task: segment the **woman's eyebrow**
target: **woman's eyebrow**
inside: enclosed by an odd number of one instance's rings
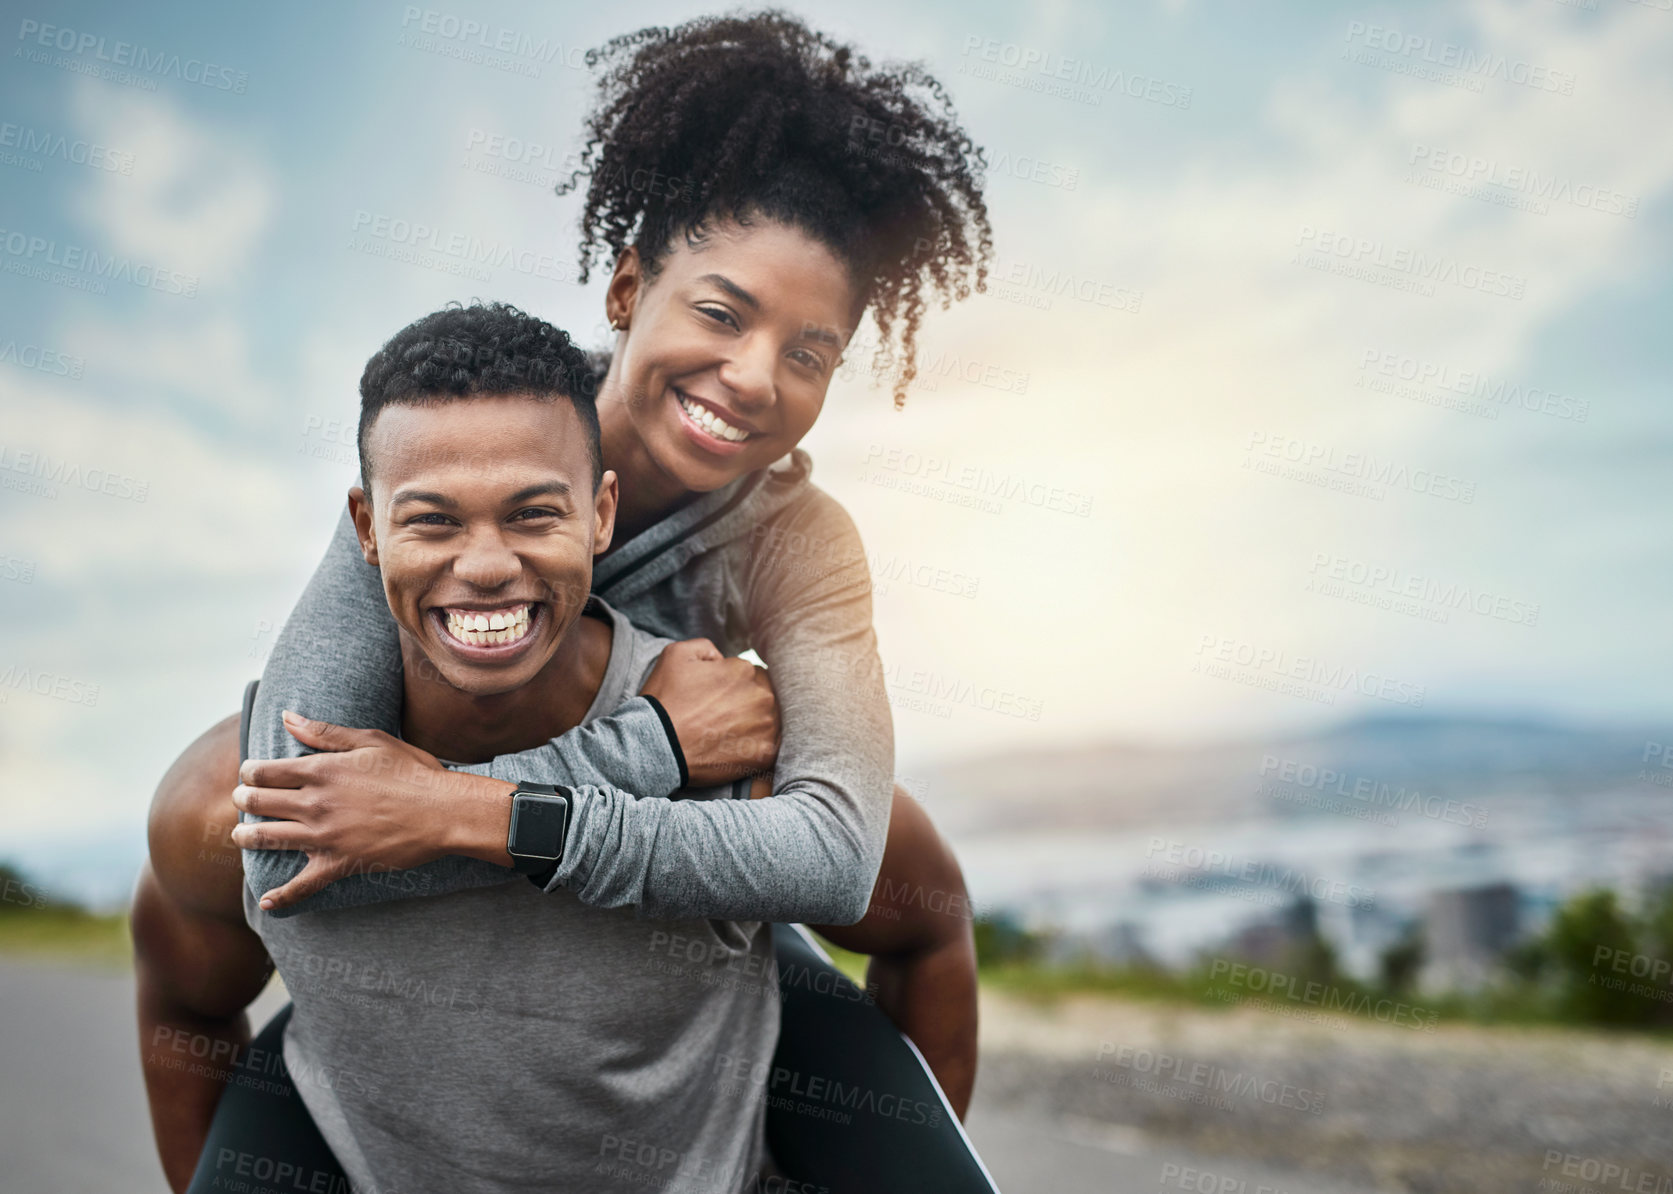
[[[717,273],[702,275],[698,280],[712,284],[725,291],[754,310],[759,310],[761,304],[754,296],[731,280]],[[801,333],[801,338],[817,341],[841,349],[841,339],[839,335],[830,329],[814,324],[806,324]]]
[[[697,280],[715,285],[752,309],[759,310],[761,303],[751,294],[726,277],[717,273],[711,273],[702,276]]]
[[[754,296],[731,280],[717,273],[702,275],[698,280],[709,283],[725,291],[754,310],[760,310],[760,303]],[[842,347],[841,337],[834,330],[812,323],[805,323],[799,338],[824,344],[840,351]]]

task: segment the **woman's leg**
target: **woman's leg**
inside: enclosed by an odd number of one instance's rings
[[[772,1158],[792,1182],[765,1185],[764,1190],[828,1190],[836,1194],[994,1194],[993,1183],[923,1059],[885,1014],[827,961],[799,926],[773,926],[782,1013],[779,1039],[766,1085],[766,1135]]]
[[[223,1194],[245,1182],[252,1188],[298,1189],[323,1194],[349,1194],[349,1183],[311,1118],[284,1063],[282,1053],[282,1033],[294,1007],[287,1003],[252,1041],[219,1102],[199,1162],[186,1194]]]

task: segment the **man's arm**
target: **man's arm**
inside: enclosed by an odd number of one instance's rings
[[[191,1180],[217,1104],[240,1051],[249,1043],[249,1029],[244,1010],[264,988],[272,969],[266,950],[242,916],[240,856],[227,837],[235,818],[229,799],[238,766],[237,716],[222,721],[189,746],[164,777],[154,797],[149,822],[150,859],[142,869],[132,903],[131,927],[135,956],[140,1053],[157,1148],[169,1187],[179,1194]]]
[[[957,859],[916,800],[896,786],[883,865],[865,918],[855,925],[814,926],[819,933],[842,948],[870,956],[866,983],[881,1010],[918,1046],[961,1120],[972,1096],[977,1063],[977,975],[970,900]]]

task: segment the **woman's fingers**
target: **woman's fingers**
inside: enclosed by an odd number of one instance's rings
[[[341,752],[378,744],[385,736],[380,731],[339,726],[328,722],[304,718],[287,710],[284,715],[285,728],[300,742],[317,750],[329,752]]]
[[[240,823],[232,828],[229,835],[232,843],[240,849],[297,851],[309,849],[313,843],[313,836],[310,828],[295,821],[277,821]]]
[[[232,803],[242,811],[254,815],[289,821],[303,820],[312,809],[313,801],[302,791],[290,788],[276,788],[239,783],[232,791]]]
[[[331,723],[302,719],[285,723],[296,739],[319,753],[290,758],[265,760],[247,759],[240,765],[239,776],[243,783],[258,787],[297,788],[319,780],[343,764],[342,754],[357,750],[382,746],[401,747],[400,742],[381,731],[338,726]]]
[[[328,885],[337,877],[340,865],[313,855],[302,871],[288,882],[264,894],[259,902],[263,910],[271,911],[293,905]]]
[[[299,788],[314,779],[330,757],[325,755],[313,755],[295,758],[264,760],[247,759],[240,765],[239,776],[241,782],[254,787],[275,788]]]

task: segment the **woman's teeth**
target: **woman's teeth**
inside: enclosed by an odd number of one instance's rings
[[[725,421],[711,410],[697,401],[681,395],[679,401],[682,408],[699,427],[717,438],[737,443],[749,437],[750,432],[733,426]]]
[[[445,612],[445,623],[449,635],[461,643],[474,646],[490,646],[518,641],[526,635],[530,626],[531,605],[525,604],[492,611],[474,611],[448,608]]]

